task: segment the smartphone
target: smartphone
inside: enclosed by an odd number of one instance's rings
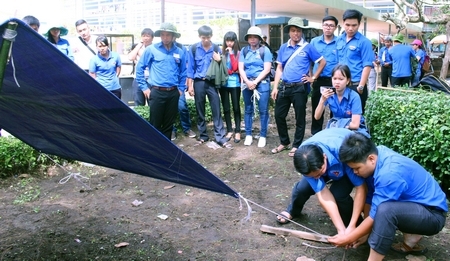
[[[332,86],[321,86],[320,89],[320,93],[323,93],[325,90],[330,89],[335,93],[336,93],[336,88]]]

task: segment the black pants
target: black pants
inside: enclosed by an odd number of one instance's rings
[[[313,135],[322,130],[323,127],[324,115],[323,113],[321,117],[318,121],[314,118],[315,112],[321,97],[320,88],[322,86],[332,86],[332,82],[331,77],[319,77],[313,84],[311,100],[312,108],[312,117],[311,130],[311,134]]]
[[[409,76],[407,77],[392,77],[392,86],[395,87],[405,86],[405,85],[409,86],[410,84],[411,77]]]
[[[388,86],[388,79],[390,83],[392,87],[393,86],[392,81],[392,65],[391,65],[387,67],[383,66],[381,68],[381,86],[386,87]]]
[[[353,85],[349,86],[349,88],[357,92],[360,97],[362,105],[362,109],[363,115],[365,111],[365,107],[368,96],[368,90],[367,85],[365,85],[363,90],[362,94],[357,91],[357,89],[358,85]]]
[[[241,89],[240,87],[221,87],[219,91],[220,93],[220,97],[222,104],[224,118],[226,125],[227,132],[233,132],[231,120],[231,108],[232,107],[235,126],[234,133],[240,133],[241,117],[240,103]],[[230,106],[230,97],[231,99],[231,107]]]
[[[302,142],[304,137],[305,131],[306,119],[305,121],[306,113],[306,106],[308,95],[305,85],[298,85],[293,87],[285,88],[280,84],[276,100],[275,109],[275,119],[280,140],[281,145],[290,145],[290,139],[288,133],[286,118],[288,114],[291,104],[293,104],[295,115],[296,122],[295,125],[295,129],[294,140],[292,146],[298,148]]]
[[[178,112],[178,102],[180,94],[177,88],[170,91],[152,89],[149,100],[150,118],[149,122],[159,131],[170,140],[173,127],[174,122],[175,123]]]

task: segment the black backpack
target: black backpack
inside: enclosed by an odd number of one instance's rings
[[[273,81],[275,76],[275,63],[272,59],[271,65],[271,69],[269,75],[268,73],[268,77],[270,78],[270,81]],[[261,45],[258,50],[260,55],[261,59],[264,60],[264,56],[265,48],[267,48],[263,45]],[[249,45],[243,48],[243,54],[244,58],[245,58],[250,49]]]

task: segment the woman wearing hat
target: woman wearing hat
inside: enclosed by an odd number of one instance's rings
[[[420,80],[422,77],[422,66],[424,62],[425,56],[425,52],[423,48],[422,41],[418,39],[416,39],[410,44],[412,45],[412,49],[414,50],[416,58],[418,62],[418,65],[416,69],[416,72],[413,79],[412,80],[412,86],[416,86],[418,85]]]
[[[243,83],[241,86],[244,100],[244,117],[246,137],[245,136],[244,145],[249,146],[251,145],[253,140],[252,135],[252,129],[254,112],[254,108],[257,99],[260,118],[260,132],[259,136],[258,147],[265,147],[269,118],[270,79],[269,78],[270,68],[271,70],[272,55],[269,49],[262,45],[262,32],[260,28],[255,26],[249,28],[247,33],[244,38],[249,45],[241,49],[239,60],[239,70]]]
[[[45,34],[47,38],[47,40],[51,43],[63,53],[67,56],[73,61],[74,60],[74,56],[69,43],[66,39],[61,38],[61,36],[64,36],[68,34],[68,30],[65,27],[61,26],[54,26],[49,29]]]

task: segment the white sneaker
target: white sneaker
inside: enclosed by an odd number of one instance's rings
[[[253,141],[253,137],[250,135],[249,135],[245,137],[244,145],[246,146],[250,146],[251,145]]]
[[[266,143],[266,138],[264,137],[260,137],[258,143],[258,147],[263,148],[261,147],[265,147]]]

